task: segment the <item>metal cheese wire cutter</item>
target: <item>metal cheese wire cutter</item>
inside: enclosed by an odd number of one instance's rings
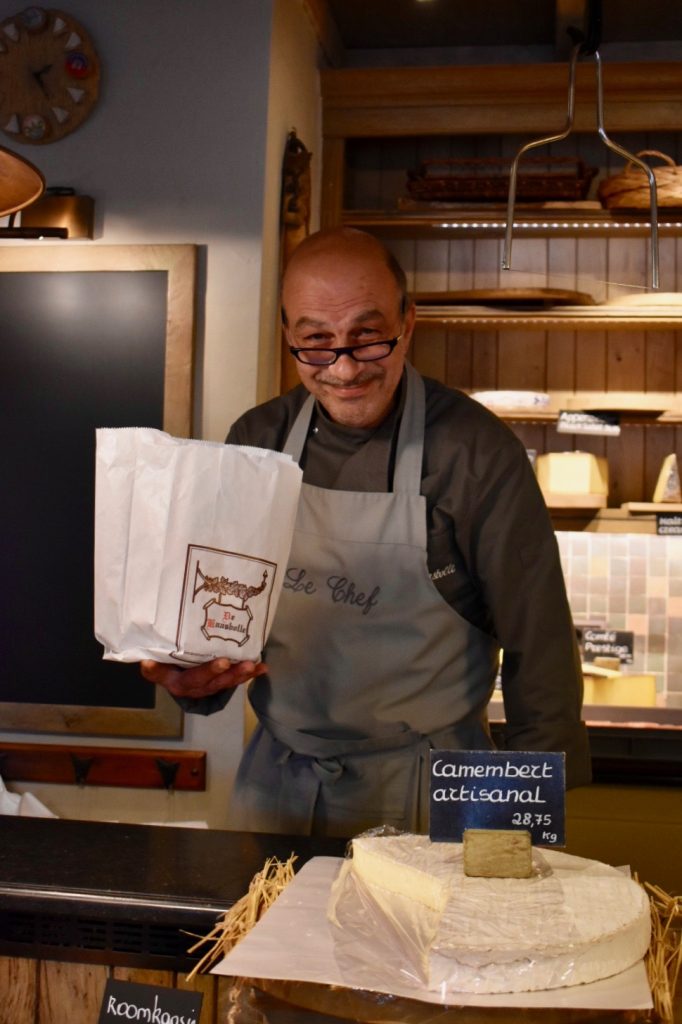
[[[649,285],[654,290],[659,289],[659,258],[657,196],[654,172],[643,160],[609,138],[604,127],[604,112],[602,66],[598,48],[601,21],[600,2],[593,0],[589,4],[589,23],[586,35],[575,29],[568,29],[571,37],[578,40],[571,53],[569,71],[567,117],[564,129],[559,133],[528,142],[517,151],[511,166],[502,265],[502,269],[511,269],[511,255],[518,168],[521,157],[531,149],[563,140],[569,135],[573,127],[575,108],[575,81],[577,60],[583,56],[593,56],[595,61],[597,89],[597,130],[606,147],[642,169],[648,177],[650,197],[650,262]]]

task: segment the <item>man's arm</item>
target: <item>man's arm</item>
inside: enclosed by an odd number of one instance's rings
[[[503,652],[502,679],[506,723],[505,734],[509,749],[566,751],[567,785],[586,785],[592,777],[587,732],[581,717],[583,686],[576,638],[556,539],[547,509],[525,450],[519,445],[516,452],[507,452],[496,468],[493,461],[488,487],[483,488],[478,510],[472,510],[473,555],[478,569],[478,578]]]

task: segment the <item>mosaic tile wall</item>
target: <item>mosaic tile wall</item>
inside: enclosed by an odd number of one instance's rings
[[[557,535],[570,603],[575,623],[592,623],[634,632],[634,657],[632,671],[653,673],[656,677],[658,704],[665,707],[682,708],[682,537],[622,534],[606,534],[560,531]]]

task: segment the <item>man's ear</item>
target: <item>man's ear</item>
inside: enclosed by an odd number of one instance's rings
[[[408,346],[411,339],[414,329],[416,318],[416,306],[414,302],[410,301],[403,318],[403,329],[402,333],[403,339],[406,339]]]

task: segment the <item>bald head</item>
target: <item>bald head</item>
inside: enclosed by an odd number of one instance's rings
[[[358,265],[364,263],[381,265],[388,270],[397,288],[400,312],[404,313],[408,303],[406,274],[396,258],[385,245],[369,233],[349,227],[336,227],[319,231],[305,238],[294,251],[286,267],[282,284],[282,315],[284,324],[288,324],[286,304],[287,287],[293,278],[323,271],[333,275],[334,268],[348,261]]]

